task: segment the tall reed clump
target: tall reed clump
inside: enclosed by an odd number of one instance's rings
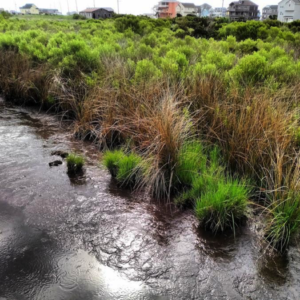
[[[36,65],[27,57],[12,51],[0,51],[0,92],[8,99],[20,103],[40,103],[47,104],[52,84],[52,76],[49,68],[47,64]]]
[[[294,87],[293,92],[285,89],[285,95],[280,91],[272,93],[266,90],[256,90],[252,87],[240,92],[232,90],[222,95],[218,95],[203,99],[201,94],[193,96],[193,105],[196,105],[201,127],[198,129],[205,133],[207,139],[218,144],[222,151],[224,158],[228,162],[231,169],[243,175],[250,175],[259,180],[263,177],[263,169],[271,165],[276,150],[278,146],[285,148],[288,155],[294,150],[295,129],[298,121],[294,117],[298,109],[294,102],[299,101],[297,95],[297,91]]]
[[[282,252],[289,246],[291,240],[295,239],[300,232],[300,163],[299,154],[293,159],[287,162],[283,163],[283,158],[281,153],[277,153],[277,161],[273,164],[273,168],[266,173],[267,182],[269,189],[267,192],[267,199],[269,200],[269,204],[266,209],[267,213],[267,219],[265,233],[266,238],[271,247]]]
[[[167,92],[164,96],[155,102],[150,102],[144,101],[126,116],[118,121],[119,125],[114,127],[120,132],[130,138],[135,147],[142,152],[147,167],[145,171],[141,185],[146,186],[152,195],[158,198],[169,198],[173,191],[173,183],[175,179],[174,172],[178,161],[180,149],[193,133],[192,130],[193,122],[187,111],[183,111],[182,104],[177,97],[176,93]]]

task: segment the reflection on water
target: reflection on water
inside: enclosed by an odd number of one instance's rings
[[[121,190],[99,164],[99,153],[93,145],[73,139],[71,134],[51,116],[0,103],[0,290],[0,299],[47,299],[51,300],[104,299],[300,299],[300,254],[297,248],[292,248],[287,257],[268,259],[264,258],[250,230],[246,226],[234,236],[230,234],[214,236],[200,229],[191,211],[180,212],[174,208],[156,203],[141,193],[132,194],[127,190]],[[84,173],[73,176],[68,175],[65,161],[61,166],[50,168],[47,164],[55,159],[50,153],[57,150],[82,153],[86,158],[87,163]]]
[[[289,260],[287,255],[273,254],[275,255],[263,255],[259,258],[258,263],[258,269],[259,273],[265,280],[271,284],[275,283],[282,286],[287,283],[287,281],[289,274]]]
[[[68,178],[69,176],[70,184],[73,185],[85,185],[87,183],[87,179],[84,170],[81,171],[76,173],[72,172],[73,173],[67,172]]]
[[[139,282],[130,281],[111,269],[102,265],[92,256],[85,251],[81,250],[64,252],[59,249],[53,240],[44,233],[37,230],[34,230],[24,224],[24,219],[21,212],[8,206],[6,203],[0,202],[0,225],[3,231],[0,237],[0,255],[1,261],[0,278],[1,282],[0,289],[1,294],[12,299],[59,299],[102,299],[120,299],[122,295],[126,295],[127,299],[137,299],[141,296],[140,293],[147,294],[147,290],[143,284]]]

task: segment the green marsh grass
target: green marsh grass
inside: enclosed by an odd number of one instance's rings
[[[178,159],[175,169],[175,182],[177,181],[179,185],[191,186],[196,177],[202,172],[206,169],[207,160],[207,156],[204,152],[204,148],[203,144],[199,141],[193,141],[191,142],[187,142],[183,144],[179,152]]]
[[[240,220],[246,216],[249,194],[249,188],[242,182],[235,179],[226,178],[220,178],[213,188],[210,186],[204,194],[200,198],[196,200],[195,207],[195,213],[200,223],[200,225],[210,230],[215,233],[224,231],[229,228],[234,231],[236,226]]]
[[[130,153],[129,155],[125,156],[119,161],[118,166],[117,176],[116,177],[119,182],[126,186],[133,187],[141,181],[143,176],[141,167],[142,159],[141,157],[134,153]]]
[[[300,194],[288,193],[287,199],[283,200],[273,203],[268,212],[269,218],[266,230],[265,236],[267,240],[273,248],[282,252],[288,247],[292,238],[299,234],[300,230]]]
[[[112,151],[106,151],[103,156],[103,163],[105,167],[109,170],[110,174],[114,177],[116,177],[118,173],[120,161],[126,157],[125,153],[121,150],[116,150]]]
[[[103,158],[103,162],[104,164],[111,174],[114,177],[124,186],[129,187],[133,187],[140,183],[143,178],[143,170],[145,165],[141,156],[140,156],[135,153],[131,153],[127,154],[122,150],[116,150],[112,151],[106,151]]]
[[[288,165],[283,164],[282,156],[279,151],[277,154],[277,161],[273,163],[273,174],[267,173],[269,179],[275,178],[275,180],[269,180],[267,184],[269,189],[267,192],[267,197],[269,204],[267,208],[265,235],[267,241],[272,248],[281,252],[285,251],[288,247],[291,240],[295,239],[300,232],[300,158],[299,154],[296,154],[296,158],[292,158]]]

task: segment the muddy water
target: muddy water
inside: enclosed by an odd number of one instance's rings
[[[105,170],[97,164],[99,154],[92,145],[73,140],[67,130],[60,127],[58,121],[53,117],[6,104],[0,101],[0,299],[47,299],[51,300],[128,299],[300,299],[300,256],[299,247],[293,246],[287,256],[271,259],[265,257],[249,228],[244,228],[235,236],[212,237],[198,230],[196,222],[191,212],[182,213],[153,203],[143,195],[134,195],[118,189]],[[66,172],[66,165],[50,168],[47,163],[60,158],[51,156],[53,150],[81,151],[88,159],[85,175],[78,178],[70,178]]]

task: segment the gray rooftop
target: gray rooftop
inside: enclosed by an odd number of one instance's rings
[[[33,6],[35,5],[33,4],[26,4],[22,7],[19,8],[22,9],[29,9]]]

